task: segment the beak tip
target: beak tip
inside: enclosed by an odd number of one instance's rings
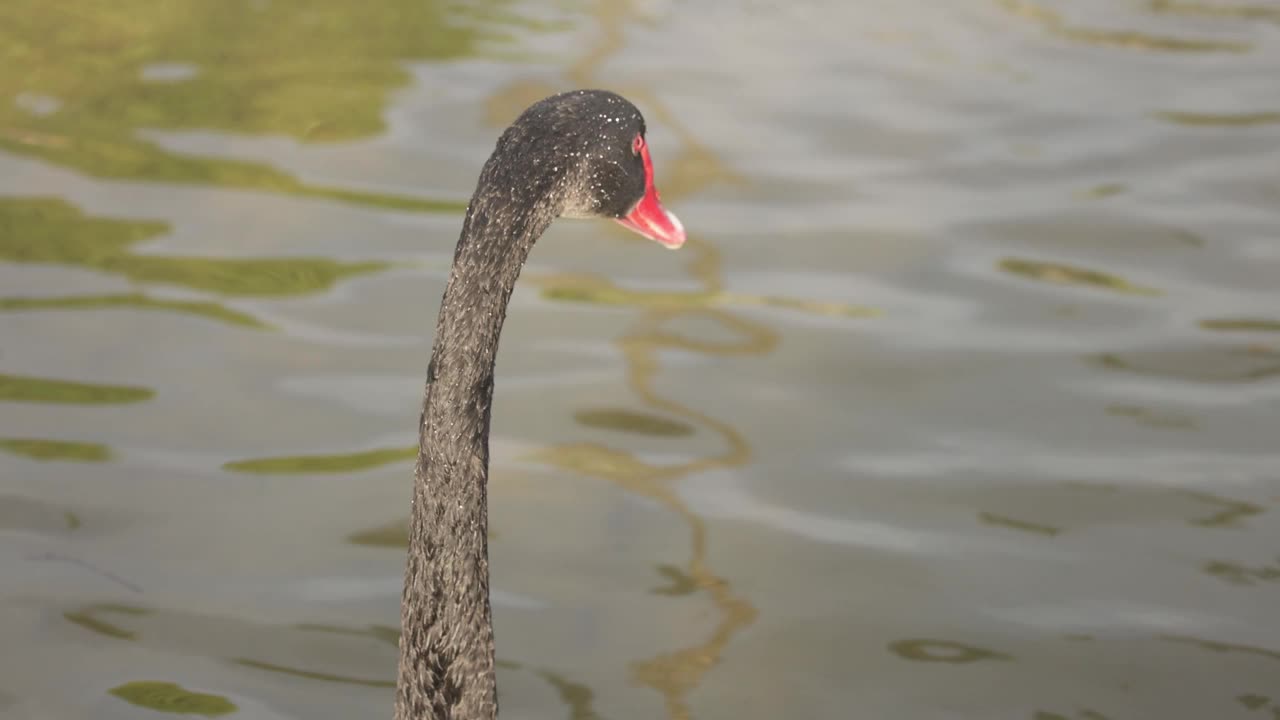
[[[642,203],[628,215],[614,219],[614,221],[632,231],[669,249],[678,249],[686,242],[686,233],[682,224],[676,216],[664,208],[655,200],[650,207]]]
[[[671,231],[666,240],[663,244],[669,249],[679,249],[684,243],[686,239],[686,234],[683,225],[676,215],[663,209],[671,226]]]

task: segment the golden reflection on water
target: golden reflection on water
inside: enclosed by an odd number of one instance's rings
[[[549,447],[537,453],[535,458],[567,470],[607,479],[627,491],[655,501],[683,520],[689,529],[690,555],[685,568],[664,568],[664,575],[679,581],[659,594],[683,594],[693,588],[708,595],[721,617],[701,642],[633,663],[633,672],[638,681],[663,693],[669,718],[680,720],[690,717],[686,696],[717,663],[733,635],[754,621],[757,612],[748,600],[734,592],[729,582],[714,572],[707,561],[708,533],[705,520],[689,508],[674,487],[680,479],[705,470],[742,467],[752,456],[745,438],[728,423],[658,394],[652,387],[660,368],[660,352],[672,349],[715,355],[758,354],[769,352],[777,343],[776,335],[767,327],[717,308],[693,307],[644,308],[635,328],[617,341],[625,359],[628,385],[643,404],[722,438],[726,446],[722,453],[674,465],[652,465],[622,450],[595,444],[568,444]],[[695,316],[711,318],[738,335],[737,342],[719,343],[689,338],[665,329],[673,320]],[[688,264],[693,276],[710,289],[720,284],[717,250],[693,236],[682,251],[695,255]]]
[[[549,300],[638,307],[684,309],[727,307],[772,307],[832,317],[870,318],[880,315],[882,311],[873,307],[798,298],[737,293],[716,289],[679,292],[675,291],[636,291],[618,287],[606,278],[583,274],[552,274],[529,277],[526,282],[542,287],[542,296]],[[701,258],[696,258],[690,264],[691,270],[698,271],[695,265]],[[718,271],[712,268],[712,280]]]
[[[386,93],[406,79],[397,67],[402,57],[466,55],[465,43],[494,36],[442,27],[433,1],[372,8],[324,0],[305,13],[288,0],[258,4],[312,22],[312,30],[256,16],[242,26],[254,32],[230,51],[205,41],[208,25],[242,27],[217,8],[198,14],[188,1],[157,17],[129,2],[112,6],[78,2],[39,6],[32,0],[13,0],[0,10],[0,97],[14,96],[19,78],[62,104],[48,116],[0,104],[0,148],[102,176],[244,187],[395,207],[462,212],[459,203],[384,196],[309,186],[264,164],[178,156],[139,138],[138,127],[210,128],[255,134],[286,134],[313,142],[376,134]],[[724,291],[719,251],[697,236],[696,229],[684,252],[690,275],[702,288],[691,292],[632,291],[595,276],[530,277],[550,300],[631,306],[640,312],[635,328],[619,341],[631,390],[653,413],[606,408],[581,409],[574,417],[582,425],[659,436],[711,433],[723,440],[723,451],[676,465],[654,465],[608,445],[582,444],[549,447],[538,457],[560,468],[601,478],[661,504],[689,528],[689,558],[683,566],[659,565],[657,595],[684,597],[704,592],[719,613],[698,642],[633,663],[636,679],[663,694],[670,718],[689,718],[688,695],[716,665],[735,635],[755,621],[757,610],[709,565],[707,522],[684,503],[674,486],[694,472],[742,467],[752,458],[748,442],[731,424],[659,395],[654,388],[664,349],[716,356],[767,354],[779,341],[768,326],[732,313],[737,308],[764,307],[843,317],[873,316],[877,309]],[[350,274],[382,269],[377,263],[343,265],[324,260],[215,260],[134,255],[127,246],[167,230],[162,224],[90,219],[58,201],[24,200],[29,224],[49,228],[40,241],[16,245],[0,232],[0,260],[75,265],[141,282],[166,283],[228,295],[280,295],[323,291]],[[714,183],[744,183],[644,88],[626,88],[655,122],[669,127],[682,145],[677,156],[662,163],[663,189],[670,200],[690,195]],[[997,0],[1003,7],[1064,39],[1099,46],[1175,52],[1244,52],[1250,45],[1070,26],[1058,13],[1030,0]],[[247,327],[265,328],[259,320],[216,303],[168,300],[141,293],[0,299],[0,312],[113,307],[175,311]],[[94,404],[140,402],[154,395],[150,389],[0,375],[0,401]],[[262,458],[228,463],[225,469],[248,473],[352,472],[413,457],[416,448],[387,448],[335,455]],[[601,38],[566,71],[573,85],[594,85],[595,70],[622,48],[632,9],[620,0],[603,0],[595,6]],[[1077,267],[1010,258],[1000,269],[1038,281],[1140,295],[1161,294],[1112,275]],[[905,639],[890,644],[889,652],[915,662],[957,663],[1012,659],[998,652],[945,640]],[[105,445],[46,439],[0,438],[0,449],[33,459],[101,461],[111,458]],[[135,619],[163,611],[103,603],[66,613],[66,620],[100,635],[134,641],[139,633],[111,614]],[[1275,366],[1244,362],[1245,370],[1221,379],[1128,353],[1099,358],[1109,368],[1202,380],[1253,379],[1275,375]],[[1232,528],[1265,511],[1255,504],[1189,491],[1184,495],[1209,508],[1186,521],[1199,527]],[[143,681],[120,686],[111,693],[153,709],[192,707],[191,691],[166,683]],[[1280,11],[1268,8],[1151,0],[1151,12],[1280,20]],[[554,688],[575,720],[597,719],[591,689],[548,670],[529,668]],[[1202,114],[1168,111],[1156,116],[1181,125],[1247,126],[1280,124],[1280,113]],[[385,688],[392,683],[238,657],[227,660],[258,670],[324,681]],[[1203,571],[1238,586],[1275,582],[1280,566],[1213,561]],[[491,117],[504,118],[551,91],[537,83],[515,83],[491,99]],[[189,61],[198,71],[191,82],[158,85],[138,78],[146,62]],[[678,320],[697,317],[717,323],[734,334],[736,340],[720,342],[685,336],[670,328]],[[1280,332],[1280,321],[1262,318],[1217,318],[1200,321],[1206,331]],[[1164,639],[1210,651],[1280,660],[1280,651],[1167,635]],[[1051,537],[1064,529],[982,511],[983,524]],[[1107,412],[1155,427],[1183,427],[1180,420],[1135,406],[1112,406]],[[351,536],[353,543],[403,547],[406,540],[400,522]],[[394,646],[399,632],[385,625],[360,629],[294,625],[293,631],[367,635]],[[11,21],[31,19],[62,24],[67,32],[38,46],[7,41],[49,35]],[[1105,717],[1086,708],[1067,715],[1037,710],[1037,720]],[[321,57],[353,42],[363,44],[350,52],[373,62]],[[1237,698],[1248,709],[1264,708],[1271,699],[1255,693]],[[1108,197],[1126,189],[1113,183],[1090,189],[1092,197]],[[393,63],[363,43],[386,46]],[[74,61],[61,64],[38,54],[59,54]],[[1268,358],[1270,351],[1243,350],[1251,358]],[[412,37],[423,37],[424,46],[402,47]],[[1224,358],[1225,350],[1204,360],[1208,366]],[[502,668],[523,669],[521,664],[500,660]]]
[[[568,680],[563,675],[547,670],[540,670],[535,672],[555,689],[561,700],[568,707],[570,720],[600,720],[601,716],[594,710],[594,693],[588,686]]]
[[[1252,44],[1247,43],[1165,36],[1136,31],[1081,27],[1070,24],[1056,11],[1030,0],[997,0],[999,6],[1014,15],[1034,22],[1047,32],[1064,39],[1095,46],[1171,52],[1221,52],[1244,53],[1252,49]]]
[[[617,341],[625,360],[627,383],[638,399],[649,408],[722,438],[725,446],[721,453],[674,465],[652,465],[622,450],[596,444],[565,444],[542,449],[535,458],[566,470],[606,479],[625,490],[656,502],[684,521],[689,533],[689,557],[684,568],[664,566],[658,570],[671,584],[656,589],[656,594],[675,595],[702,592],[711,600],[719,616],[700,641],[631,663],[635,680],[662,693],[667,715],[674,720],[690,718],[687,696],[717,663],[734,635],[755,621],[757,609],[709,566],[707,521],[690,509],[674,487],[681,479],[704,470],[742,467],[752,457],[746,440],[732,425],[658,394],[653,388],[661,351],[674,349],[711,355],[762,354],[775,348],[778,336],[765,325],[729,313],[719,305],[735,304],[724,294],[719,252],[693,230],[682,251],[689,274],[703,286],[698,293],[653,293],[621,290],[598,278],[532,278],[550,298],[623,304],[638,308],[641,314],[633,330]],[[642,106],[651,123],[660,123],[674,132],[682,147],[675,163],[663,163],[661,187],[669,200],[687,196],[714,182],[741,182],[680,123],[657,98],[643,88],[621,87],[616,89]],[[623,1],[603,0],[592,5],[601,36],[565,73],[573,87],[597,86],[596,70],[625,45],[624,26],[633,20],[633,9]],[[715,321],[738,336],[737,342],[719,343],[685,337],[666,328],[673,320],[697,316]],[[491,119],[508,118],[533,95],[544,96],[554,89],[517,81],[490,99]]]
[[[419,451],[415,445],[398,448],[380,448],[364,451],[334,454],[311,454],[254,458],[226,462],[222,467],[226,471],[257,475],[334,474],[353,473],[414,459]],[[693,434],[692,426],[664,418],[616,408],[596,408],[577,412],[574,417],[580,424],[603,429],[610,429],[639,434],[674,437]],[[359,544],[370,544],[404,548],[404,544],[396,544],[403,531],[403,523],[396,523],[351,536],[350,541]],[[392,527],[401,528],[391,532]],[[375,542],[372,537],[381,538]]]
[[[627,365],[627,382],[637,397],[657,414],[607,408],[583,408],[574,418],[588,426],[670,437],[705,430],[721,436],[726,446],[722,453],[673,466],[653,466],[623,451],[601,445],[581,444],[555,446],[541,451],[536,457],[560,468],[610,480],[626,490],[654,500],[685,521],[690,535],[690,556],[685,567],[661,566],[656,570],[668,582],[652,590],[657,595],[679,596],[705,592],[720,615],[701,642],[632,663],[635,679],[663,694],[669,717],[680,720],[690,717],[686,697],[718,660],[734,634],[753,622],[757,610],[710,567],[707,560],[708,532],[704,519],[689,509],[673,487],[683,477],[709,469],[739,467],[750,461],[750,449],[741,434],[727,423],[657,394],[653,389],[660,351],[674,349],[711,355],[764,354],[776,347],[777,337],[770,328],[727,311],[734,307],[771,307],[830,316],[865,317],[876,315],[877,309],[792,298],[731,293],[724,290],[719,251],[694,234],[684,248],[687,269],[702,289],[691,292],[652,292],[624,290],[597,276],[528,276],[525,281],[542,287],[544,296],[556,300],[632,306],[643,311],[634,330],[618,341]],[[619,89],[644,107],[649,118],[672,129],[682,146],[673,162],[663,162],[663,190],[669,200],[687,196],[715,182],[744,182],[709,151],[652,95],[640,87]],[[228,463],[225,469],[250,473],[348,472],[410,457],[413,449],[385,449],[343,455],[266,458]],[[574,86],[596,86],[592,73],[597,64],[621,49],[629,10],[623,3],[603,2],[595,6],[603,38],[567,71]],[[488,100],[488,117],[494,126],[504,125],[525,106],[557,90],[535,82],[516,81]],[[591,690],[547,671],[535,671],[555,687],[575,718],[594,719]],[[735,334],[736,341],[714,342],[684,336],[666,328],[674,320],[693,317],[708,318]],[[402,548],[406,540],[403,523],[397,522],[352,534],[349,543]],[[241,659],[240,664],[317,679],[343,681],[322,673],[284,668]]]

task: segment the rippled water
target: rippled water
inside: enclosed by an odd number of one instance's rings
[[[431,330],[466,198],[500,128],[533,99],[574,86],[607,86],[631,96],[647,115],[663,196],[692,232],[686,248],[671,254],[605,223],[561,222],[538,245],[519,285],[503,339],[494,423],[491,544],[504,716],[520,718],[1022,718],[1027,719],[1280,718],[1280,122],[1280,4],[995,0],[948,3],[439,3],[260,0],[101,3],[10,0],[0,8],[0,718],[158,718],[154,711],[252,718],[389,717],[412,448]]]

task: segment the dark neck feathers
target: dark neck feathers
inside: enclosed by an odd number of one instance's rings
[[[497,714],[487,548],[487,504],[488,442],[496,352],[509,298],[532,245],[562,209],[560,168],[540,167],[521,155],[508,130],[484,169],[467,213],[439,313],[420,426],[420,446],[416,468],[401,622],[400,659],[395,720],[489,720]]]

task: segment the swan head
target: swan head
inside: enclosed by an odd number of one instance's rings
[[[499,150],[505,144],[520,146],[530,165],[551,180],[547,195],[555,205],[557,215],[574,218],[602,217],[612,219],[625,227],[668,248],[677,249],[685,242],[685,231],[677,217],[662,205],[656,186],[653,163],[645,136],[645,122],[639,110],[625,98],[605,90],[578,90],[552,96],[530,106],[499,140]]]

